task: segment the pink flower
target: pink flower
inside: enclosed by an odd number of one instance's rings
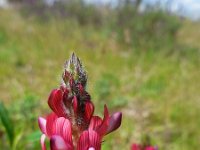
[[[45,118],[39,117],[38,122],[39,122],[39,126],[43,134],[41,137],[41,142],[42,150],[46,150],[46,147],[44,141],[47,136],[50,140],[50,146],[52,150],[60,150],[58,149],[72,150],[73,148],[72,137],[71,128],[71,124],[69,120],[63,117],[57,117],[55,113],[52,113]]]
[[[64,118],[65,117],[58,117],[53,113],[52,113],[45,119],[40,117],[39,120],[39,124],[40,128],[43,133],[42,137],[41,135],[41,140],[42,150],[46,150],[46,146],[45,145],[44,140],[46,137],[47,136],[50,140],[50,146],[51,150],[72,150],[77,146],[77,150],[88,150],[89,148],[93,148],[97,150],[100,149],[101,145],[100,137],[95,131],[91,130],[82,132],[77,145],[73,145],[72,136],[71,124],[69,120]]]
[[[39,117],[38,122],[41,130],[43,134],[41,137],[41,142],[42,150],[47,150],[44,142],[46,138],[50,139],[50,144],[51,150],[75,150],[73,149],[82,150],[101,150],[101,142],[104,136],[117,129],[121,124],[122,115],[120,111],[110,116],[106,104],[104,107],[104,115],[103,119],[98,116],[93,116],[94,110],[94,106],[91,100],[89,93],[85,89],[87,81],[87,76],[81,64],[79,59],[73,54],[68,62],[67,61],[63,75],[63,81],[59,89],[54,89],[51,93],[48,99],[48,104],[53,112],[45,118]]]
[[[152,146],[148,145],[149,146],[145,146],[138,144],[134,144],[136,143],[132,144],[131,149],[132,150],[158,150],[157,147]]]
[[[75,132],[72,133],[72,125],[70,121],[66,118],[62,117],[58,117],[55,113],[52,113],[45,118],[39,117],[38,121],[39,125],[40,128],[43,134],[41,137],[41,142],[42,150],[46,150],[46,147],[44,141],[47,136],[50,140],[50,144],[51,150],[72,150],[77,147],[77,150],[87,150],[91,148],[91,149],[100,150],[101,148],[101,143],[103,136],[115,130],[120,126],[121,122],[121,117],[122,117],[121,113],[116,113],[110,117],[106,106],[105,104],[104,111],[104,117],[102,120],[101,118],[97,116],[93,116],[89,125],[88,129],[81,132],[79,138],[78,136],[78,140],[75,140],[79,134]]]

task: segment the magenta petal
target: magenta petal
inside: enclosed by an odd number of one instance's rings
[[[48,100],[48,103],[51,109],[60,117],[65,117],[67,113],[67,110],[64,104],[63,99],[63,94],[61,90],[59,89],[53,89],[51,93]]]
[[[53,133],[54,135],[58,135],[62,136],[66,143],[70,144],[71,146],[72,144],[72,137],[71,124],[69,120],[63,117],[60,117],[56,119],[53,126]]]
[[[98,116],[93,116],[91,119],[89,126],[89,130],[95,130],[99,128],[102,123],[102,119]]]
[[[96,133],[98,132],[92,131],[90,129],[89,134],[89,139],[90,145],[89,143],[89,148],[94,148],[96,150],[100,150],[101,148],[101,139],[99,135]]]
[[[91,149],[100,150],[101,148],[101,139],[99,135],[98,136],[97,132],[90,130],[88,131],[86,131],[82,132],[82,133],[79,139],[77,147],[77,150],[86,150]]]
[[[120,127],[122,118],[122,113],[121,112],[117,112],[113,114],[109,119],[109,125],[107,130],[107,134],[114,131],[115,130]]]
[[[77,146],[77,150],[88,150],[89,144],[89,132],[87,131],[83,131],[79,139]]]
[[[109,115],[108,110],[106,104],[104,107],[104,117],[102,123],[98,129],[96,130],[97,132],[101,137],[106,134],[108,126],[109,120]]]
[[[46,118],[46,132],[49,137],[51,137],[53,134],[53,129],[54,121],[58,118],[55,113],[53,113],[49,114]]]
[[[152,146],[148,146],[144,149],[147,150],[156,150],[156,148]]]
[[[38,118],[38,122],[41,132],[42,130],[42,133],[46,134],[46,119],[42,118],[44,117],[40,117]]]
[[[55,135],[51,137],[50,140],[50,144],[51,150],[72,150],[74,149],[70,146],[72,145],[67,144],[61,136]]]
[[[142,150],[142,146],[138,144],[132,144],[131,149],[132,150]]]
[[[94,106],[92,102],[90,101],[89,101],[85,103],[85,110],[84,117],[86,122],[89,122],[93,114],[94,110]]]
[[[46,136],[45,134],[42,134],[40,140],[42,150],[46,150],[45,140]]]

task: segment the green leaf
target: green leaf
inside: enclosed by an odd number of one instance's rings
[[[20,131],[19,133],[15,135],[15,138],[12,146],[12,150],[16,150],[17,148],[18,143],[19,143],[22,138],[23,134],[23,131]]]
[[[7,135],[9,139],[10,145],[12,147],[14,139],[14,128],[13,123],[9,117],[8,112],[3,103],[1,101],[0,104],[0,116],[2,123],[6,130]]]

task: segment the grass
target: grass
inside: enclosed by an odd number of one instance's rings
[[[33,18],[25,19],[20,16],[17,12],[9,10],[0,10],[1,17],[0,22],[0,97],[10,112],[10,114],[16,125],[16,132],[21,132],[23,139],[18,145],[18,149],[38,149],[39,145],[38,136],[37,116],[47,114],[50,110],[46,102],[51,89],[59,87],[63,64],[73,51],[80,57],[89,75],[88,89],[96,106],[96,113],[103,115],[103,106],[105,102],[112,112],[119,110],[123,112],[123,122],[121,127],[118,131],[107,136],[103,145],[103,149],[129,149],[132,142],[139,142],[141,138],[147,134],[151,137],[151,141],[161,149],[185,150],[192,149],[198,149],[200,137],[200,106],[199,99],[200,79],[199,44],[194,37],[198,37],[197,33],[190,30],[194,25],[185,22],[179,33],[178,37],[180,46],[171,53],[163,51],[149,50],[139,52],[132,47],[127,47],[119,43],[103,29],[97,30],[91,26],[82,27],[73,21],[52,20],[46,23],[37,21]],[[4,142],[7,141],[2,124],[0,124],[1,141],[0,146],[6,149]],[[195,28],[198,30],[200,26],[196,24]]]

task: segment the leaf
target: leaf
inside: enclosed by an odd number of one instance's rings
[[[18,143],[19,143],[22,138],[23,134],[22,130],[20,133],[19,131],[19,133],[15,135],[15,138],[12,146],[12,150],[16,150],[17,148]]]
[[[0,104],[0,116],[2,123],[6,130],[7,135],[9,139],[10,145],[12,147],[14,139],[14,128],[13,123],[9,117],[8,112],[3,103],[1,101]]]

